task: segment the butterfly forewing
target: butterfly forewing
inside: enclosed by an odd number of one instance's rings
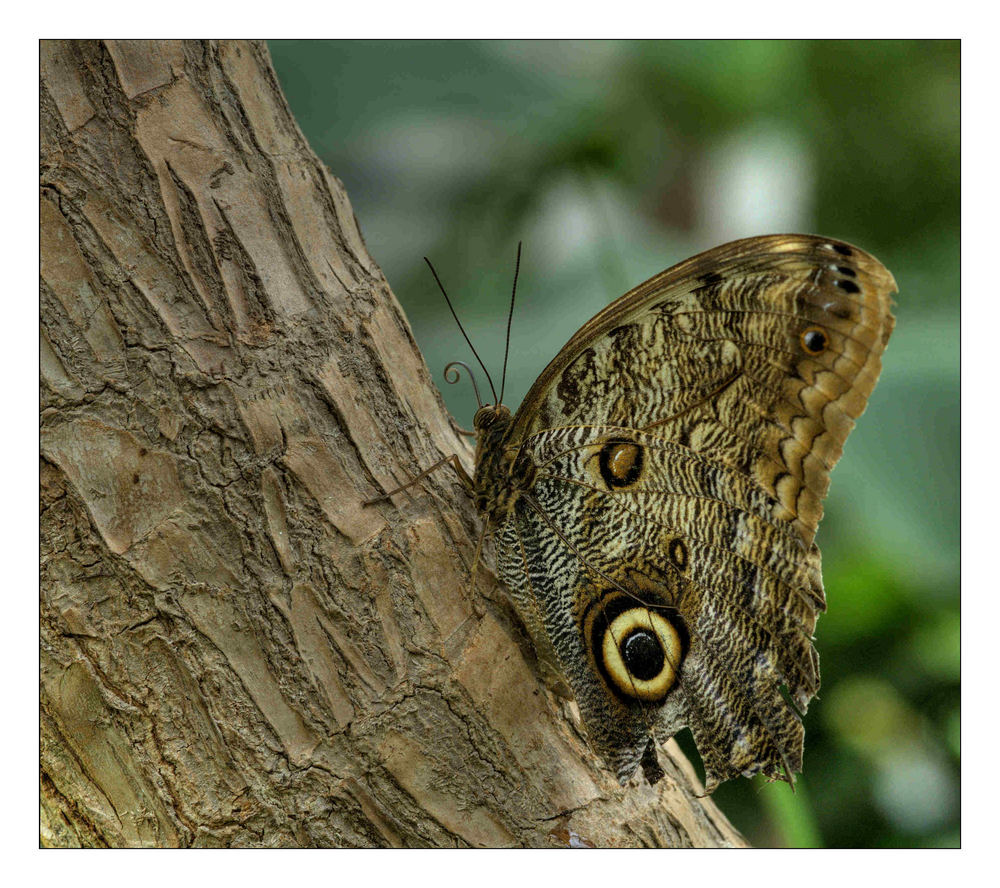
[[[740,240],[689,260],[639,286],[584,325],[539,377],[498,445],[508,456],[495,465],[519,465],[518,482],[497,475],[479,478],[482,490],[512,490],[497,537],[498,566],[544,659],[554,659],[573,690],[593,744],[624,780],[643,759],[651,732],[666,737],[689,725],[706,764],[708,783],[756,772],[787,779],[801,767],[803,731],[799,716],[818,689],[818,663],[811,639],[818,611],[825,607],[818,551],[813,542],[832,468],[877,379],[893,320],[890,311],[894,280],[878,261],[849,244],[792,234]]]
[[[635,288],[584,326],[543,372],[515,417],[513,440],[518,441],[540,429],[577,424],[612,423],[643,428],[662,422],[664,434],[754,477],[778,502],[780,516],[794,522],[805,542],[811,542],[822,513],[820,503],[827,490],[829,474],[879,375],[882,353],[893,324],[890,307],[895,284],[887,270],[871,256],[847,244],[799,235],[780,235],[738,241],[691,259]]]

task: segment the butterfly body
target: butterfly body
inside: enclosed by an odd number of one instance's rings
[[[540,660],[568,682],[592,744],[624,783],[641,764],[649,780],[658,779],[654,744],[689,726],[704,760],[708,787],[740,774],[791,780],[802,764],[802,714],[819,688],[819,670],[811,633],[825,601],[815,537],[830,472],[876,381],[893,320],[890,310],[895,281],[878,261],[851,245],[805,235],[779,235],[736,241],[679,264],[634,289],[586,323],[545,369],[513,416],[504,405],[489,405],[477,411],[476,506],[496,538],[497,568],[534,642]]]
[[[476,470],[473,479],[473,488],[477,509],[489,525],[498,525],[507,515],[522,492],[530,488],[533,481],[533,464],[508,448],[507,444],[511,431],[512,416],[508,407],[502,405],[481,407],[473,420],[477,434]]]

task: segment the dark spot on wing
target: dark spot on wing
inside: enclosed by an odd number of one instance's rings
[[[841,279],[834,281],[835,286],[836,286],[848,293],[860,293],[860,287],[854,281]]]

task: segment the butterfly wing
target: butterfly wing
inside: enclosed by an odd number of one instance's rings
[[[818,549],[813,542],[832,468],[879,375],[882,354],[893,325],[890,299],[896,283],[879,261],[851,245],[810,236],[782,235],[740,240],[692,258],[637,287],[585,324],[540,376],[512,421],[507,450],[532,464],[531,480],[498,531],[498,567],[545,659],[555,659],[573,690],[592,741],[624,781],[650,754],[649,735],[669,736],[689,725],[705,762],[708,784],[756,771],[786,779],[801,768],[803,733],[800,715],[818,689],[818,660],[811,642],[816,616],[825,607]]]

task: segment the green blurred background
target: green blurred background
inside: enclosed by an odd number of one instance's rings
[[[421,258],[431,256],[487,366],[498,378],[516,242],[525,241],[505,400],[512,408],[570,335],[595,312],[642,280],[695,253],[739,236],[800,230],[845,239],[873,253],[893,271],[899,286],[896,329],[870,406],[836,468],[820,537],[829,610],[816,629],[824,687],[808,713],[805,770],[793,794],[786,785],[744,780],[723,784],[713,798],[754,845],[854,847],[957,846],[959,842],[959,43],[955,41],[852,41],[539,41],[272,41],[272,58],[291,107],[314,150],[346,186],[371,253],[384,270],[456,420],[468,428],[476,405],[467,381],[445,386],[440,373],[449,359],[473,361]],[[686,731],[677,739],[698,762]]]

